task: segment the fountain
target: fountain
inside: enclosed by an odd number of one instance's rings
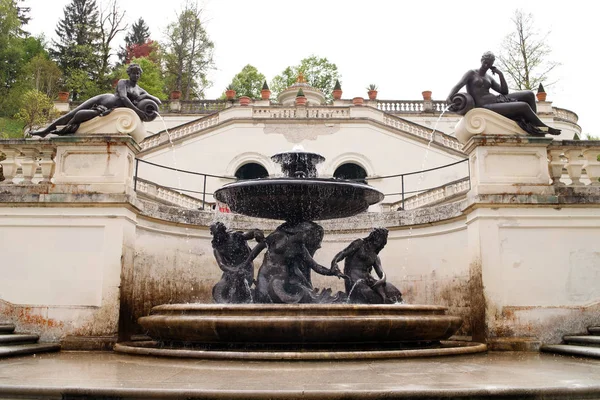
[[[383,199],[383,194],[365,183],[348,180],[321,178],[317,177],[316,164],[325,160],[322,156],[297,149],[291,152],[277,154],[271,158],[282,166],[283,177],[246,180],[228,184],[215,192],[216,199],[227,204],[233,212],[250,216],[286,221],[266,237],[257,229],[246,232],[231,232],[220,222],[211,225],[214,254],[224,277],[213,287],[213,298],[217,304],[171,304],[155,306],[149,315],[137,320],[153,341],[119,343],[115,351],[136,354],[201,358],[266,359],[332,359],[385,358],[461,354],[485,351],[485,345],[447,340],[461,327],[462,319],[446,314],[446,308],[441,306],[403,304],[400,291],[386,280],[378,255],[387,242],[387,229],[375,228],[367,238],[356,240],[336,255],[328,269],[312,259],[322,241],[324,229],[313,221],[349,217],[362,212]],[[311,272],[345,279],[345,292],[334,293],[328,288],[320,290],[312,286]],[[252,262],[264,249],[266,254],[254,282]],[[343,272],[336,266],[340,260],[346,260]],[[252,250],[247,243],[254,239],[257,243]],[[379,279],[370,275],[374,269]]]

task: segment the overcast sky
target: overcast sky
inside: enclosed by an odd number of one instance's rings
[[[594,65],[600,65],[597,4],[593,1],[515,0],[494,1],[380,0],[306,0],[294,2],[283,0],[211,0],[198,3],[203,8],[207,32],[215,45],[216,70],[209,75],[214,84],[207,92],[207,98],[217,98],[235,75],[247,64],[252,64],[270,80],[288,66],[298,64],[300,60],[313,54],[328,59],[336,64],[340,73],[344,98],[367,97],[365,87],[374,82],[379,88],[378,98],[400,100],[420,99],[422,90],[433,90],[433,100],[443,100],[466,70],[479,67],[481,54],[489,50],[499,54],[503,37],[513,30],[512,15],[517,7],[533,14],[540,33],[551,32],[547,40],[553,51],[550,58],[562,64],[551,77],[555,84],[546,86],[549,101],[555,106],[577,112],[584,133],[600,136],[600,124],[594,120],[596,101],[591,96],[598,89],[583,77],[585,73],[597,79]],[[165,28],[182,8],[186,0],[118,0],[129,24],[142,17],[151,28],[152,39],[162,41]],[[49,40],[56,37],[54,30],[69,0],[25,0],[25,4],[31,7],[31,18],[28,29],[34,35],[44,33]],[[109,0],[97,0],[99,5],[106,5]],[[123,42],[121,35],[116,46]]]

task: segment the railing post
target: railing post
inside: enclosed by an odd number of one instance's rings
[[[467,161],[468,169],[468,175],[469,191],[471,190],[471,173],[470,158],[467,158],[466,161]]]
[[[207,177],[205,174],[204,176],[203,191],[202,210],[205,210],[205,205],[206,191],[206,187]]]
[[[138,171],[139,159],[136,158],[135,161],[134,182],[134,191],[137,191],[137,184],[138,180],[137,179]]]
[[[401,185],[402,203],[402,210],[405,210],[405,200],[404,179],[404,175],[401,175]]]

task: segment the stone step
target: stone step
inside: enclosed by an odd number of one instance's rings
[[[13,332],[15,328],[16,327],[12,324],[8,324],[2,323],[0,325],[0,334],[9,334]]]
[[[540,349],[541,351],[555,353],[577,356],[591,357],[596,358],[600,358],[600,348],[594,347],[583,346],[573,345],[559,344],[557,345],[543,345]]]
[[[0,346],[11,345],[17,343],[36,343],[40,337],[38,335],[28,334],[10,334],[8,335],[0,335]]]
[[[594,326],[592,327],[588,327],[588,330],[589,334],[594,335],[600,335],[600,326]]]
[[[600,346],[600,336],[588,335],[582,335],[580,336],[564,336],[563,341],[567,344],[577,344],[581,345]]]
[[[60,351],[60,345],[51,343],[49,344],[22,344],[16,345],[0,346],[0,357],[6,357],[24,355],[34,354],[44,352]]]

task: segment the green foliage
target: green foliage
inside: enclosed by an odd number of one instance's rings
[[[0,117],[0,139],[17,138],[23,138],[23,131],[24,125],[22,122],[15,119],[4,117]]]
[[[375,84],[372,84],[368,85],[366,89],[369,91],[377,91],[378,89],[378,88]]]
[[[0,80],[1,88],[6,90],[13,86],[17,78],[19,72],[19,68],[22,63],[23,55],[22,40],[19,36],[21,23],[18,17],[18,13],[16,5],[13,0],[0,0]]]
[[[537,88],[537,93],[545,93],[545,91],[542,83],[539,83],[538,90]]]
[[[87,99],[105,92],[105,90],[95,82],[97,81],[90,78],[89,74],[85,71],[80,69],[70,69],[65,73],[66,77],[64,81],[64,89],[72,93],[74,99]]]
[[[264,82],[266,85],[265,76],[257,70],[257,68],[249,64],[248,64],[237,74],[235,75],[230,84],[231,89],[227,90],[235,90],[238,96],[247,96],[251,98],[260,98],[261,90]]]
[[[339,80],[336,79],[335,84],[333,90],[343,90],[341,89],[341,85],[339,81]]]
[[[273,78],[270,86],[272,91],[277,94],[284,90],[296,82],[298,76],[301,72],[306,79],[308,84],[315,88],[320,89],[330,101],[332,97],[332,92],[336,81],[341,77],[338,71],[336,64],[332,63],[326,58],[320,58],[312,54],[311,56],[302,60],[299,65],[293,66],[289,66],[279,75]]]
[[[268,86],[267,81],[265,80],[262,86],[262,89],[260,90],[270,90]]]
[[[0,116],[11,117],[16,113],[23,93],[32,86],[24,82],[23,68],[32,58],[39,54],[45,53],[43,39],[32,37],[24,37],[21,27],[23,22],[19,14],[20,9],[17,5],[17,0],[0,0]]]
[[[29,61],[23,68],[23,80],[27,82],[28,86],[42,92],[51,98],[55,97],[58,91],[58,83],[62,75],[62,74],[57,64],[48,58],[47,54],[38,54]]]
[[[100,74],[100,32],[98,18],[98,10],[95,0],[72,0],[64,9],[64,17],[60,19],[55,30],[60,41],[53,41],[54,47],[51,51],[51,55],[57,62],[63,74],[67,88],[73,91],[73,98],[78,99],[80,95],[87,97],[96,90],[91,88],[99,85],[83,83],[83,77],[87,76],[87,80],[96,80]]]
[[[297,93],[296,96],[297,97],[305,97],[305,95],[302,89],[300,88]]]
[[[130,48],[135,45],[139,46],[145,44],[150,38],[150,33],[149,28],[141,16],[138,21],[134,22],[130,29],[125,38],[125,47],[121,47],[118,53],[119,59],[120,64],[125,64]]]
[[[196,98],[204,98],[204,91],[210,84],[207,77],[208,71],[214,67],[213,58],[214,44],[209,38],[200,19],[201,11],[197,6],[188,3],[183,11],[178,14],[176,21],[168,25],[166,34],[167,38],[164,57],[166,67],[165,74],[165,79],[168,91],[178,90],[182,92],[184,101]]]
[[[58,114],[51,99],[43,93],[36,90],[31,90],[26,92],[23,96],[21,108],[15,116],[15,118],[23,123],[24,127],[24,132],[28,132],[36,128],[41,127],[44,123],[49,122],[55,118]]]
[[[163,75],[160,65],[147,58],[143,57],[141,58],[135,58],[131,61],[140,65],[143,71],[142,75],[137,84],[149,93],[157,97],[162,100],[164,100],[168,98],[164,90],[165,86]],[[114,77],[116,79],[127,79],[128,77],[126,70],[129,65],[122,65],[115,70]]]
[[[136,44],[140,45],[145,43],[150,37],[150,33],[149,28],[141,16],[132,26],[130,31],[127,35],[125,39],[126,45],[131,45]]]

